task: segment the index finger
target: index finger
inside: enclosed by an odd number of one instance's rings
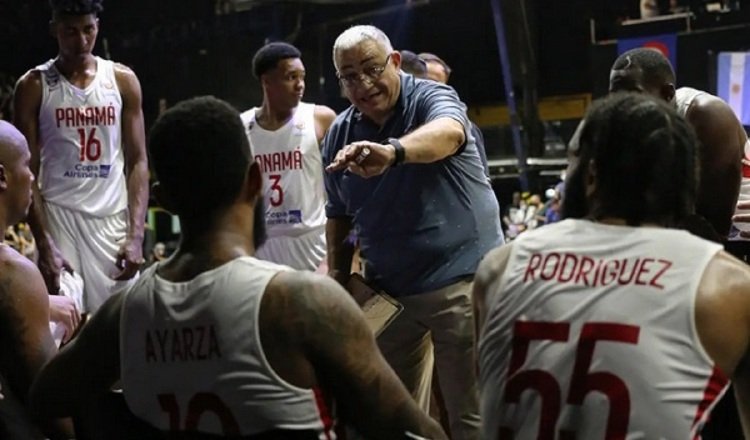
[[[341,170],[345,168],[351,160],[349,157],[351,154],[352,148],[349,148],[351,144],[342,148],[336,155],[335,159],[324,169],[328,172],[332,172]]]

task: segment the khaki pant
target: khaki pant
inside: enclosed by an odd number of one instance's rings
[[[472,282],[462,281],[434,291],[397,299],[404,305],[404,310],[394,322],[378,337],[378,344],[384,356],[423,410],[429,412],[433,365],[437,368],[439,381],[450,423],[450,437],[454,440],[478,439],[479,433],[478,392],[473,351],[473,323],[471,297]]]

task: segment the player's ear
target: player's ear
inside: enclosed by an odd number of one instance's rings
[[[595,161],[592,159],[587,163],[586,178],[586,195],[589,196],[595,191],[597,180],[597,169]]]
[[[4,165],[0,164],[0,190],[4,191],[7,190],[7,176],[6,171]]]
[[[676,92],[675,91],[675,87],[673,83],[667,83],[663,85],[662,85],[660,90],[660,94],[661,94],[663,99],[668,102],[672,102],[675,97]]]
[[[245,183],[239,196],[247,203],[257,203],[259,197],[263,197],[261,191],[263,188],[263,178],[260,172],[260,165],[253,160],[247,168],[247,174],[245,174]]]
[[[171,200],[164,190],[160,183],[161,182],[156,181],[151,188],[151,192],[154,196],[159,205],[170,213],[174,214],[175,212],[173,208],[174,206]]]

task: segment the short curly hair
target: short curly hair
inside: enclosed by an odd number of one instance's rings
[[[59,15],[78,15],[99,14],[103,9],[102,0],[48,0],[54,16]]]
[[[577,153],[578,163],[567,177],[563,202],[563,218],[590,218],[597,220],[608,217],[625,219],[628,225],[635,226],[649,221],[675,227],[681,224],[694,213],[698,179],[698,141],[691,125],[682,118],[671,105],[646,94],[619,92],[596,101],[586,115]],[[596,185],[592,195],[586,195],[586,183],[590,161],[594,164],[596,171]]]
[[[253,73],[256,79],[260,79],[262,75],[276,67],[281,60],[293,58],[301,58],[301,52],[294,46],[284,42],[271,42],[260,48],[255,54],[252,61],[252,65]]]
[[[228,103],[213,97],[204,96],[190,99],[179,103],[163,113],[151,129],[149,141],[149,154],[157,178],[175,203],[175,214],[191,216],[195,218],[209,216],[230,204],[238,196],[252,157],[251,148],[238,112]]]

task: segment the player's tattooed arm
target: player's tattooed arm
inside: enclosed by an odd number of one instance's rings
[[[271,310],[283,314],[284,323],[275,327],[277,332],[282,331],[287,344],[297,346],[299,353],[313,369],[315,380],[322,389],[332,394],[342,419],[368,438],[379,439],[402,439],[409,432],[433,439],[446,438],[437,423],[419,409],[398,378],[382,356],[360,309],[346,291],[332,279],[312,274],[293,272],[285,272],[278,275],[272,282],[274,294],[265,296],[260,311]],[[277,315],[277,322],[281,322],[282,315]]]
[[[54,357],[56,351],[49,327],[49,301],[44,281],[32,262],[19,255],[8,256],[4,250],[0,250],[0,342],[3,348],[3,356],[0,356],[0,368],[8,384],[9,392],[16,396],[28,409],[30,387],[45,363]],[[68,420],[54,420],[50,417],[42,417],[32,412],[40,425],[48,436],[53,439],[70,438],[72,427]]]

